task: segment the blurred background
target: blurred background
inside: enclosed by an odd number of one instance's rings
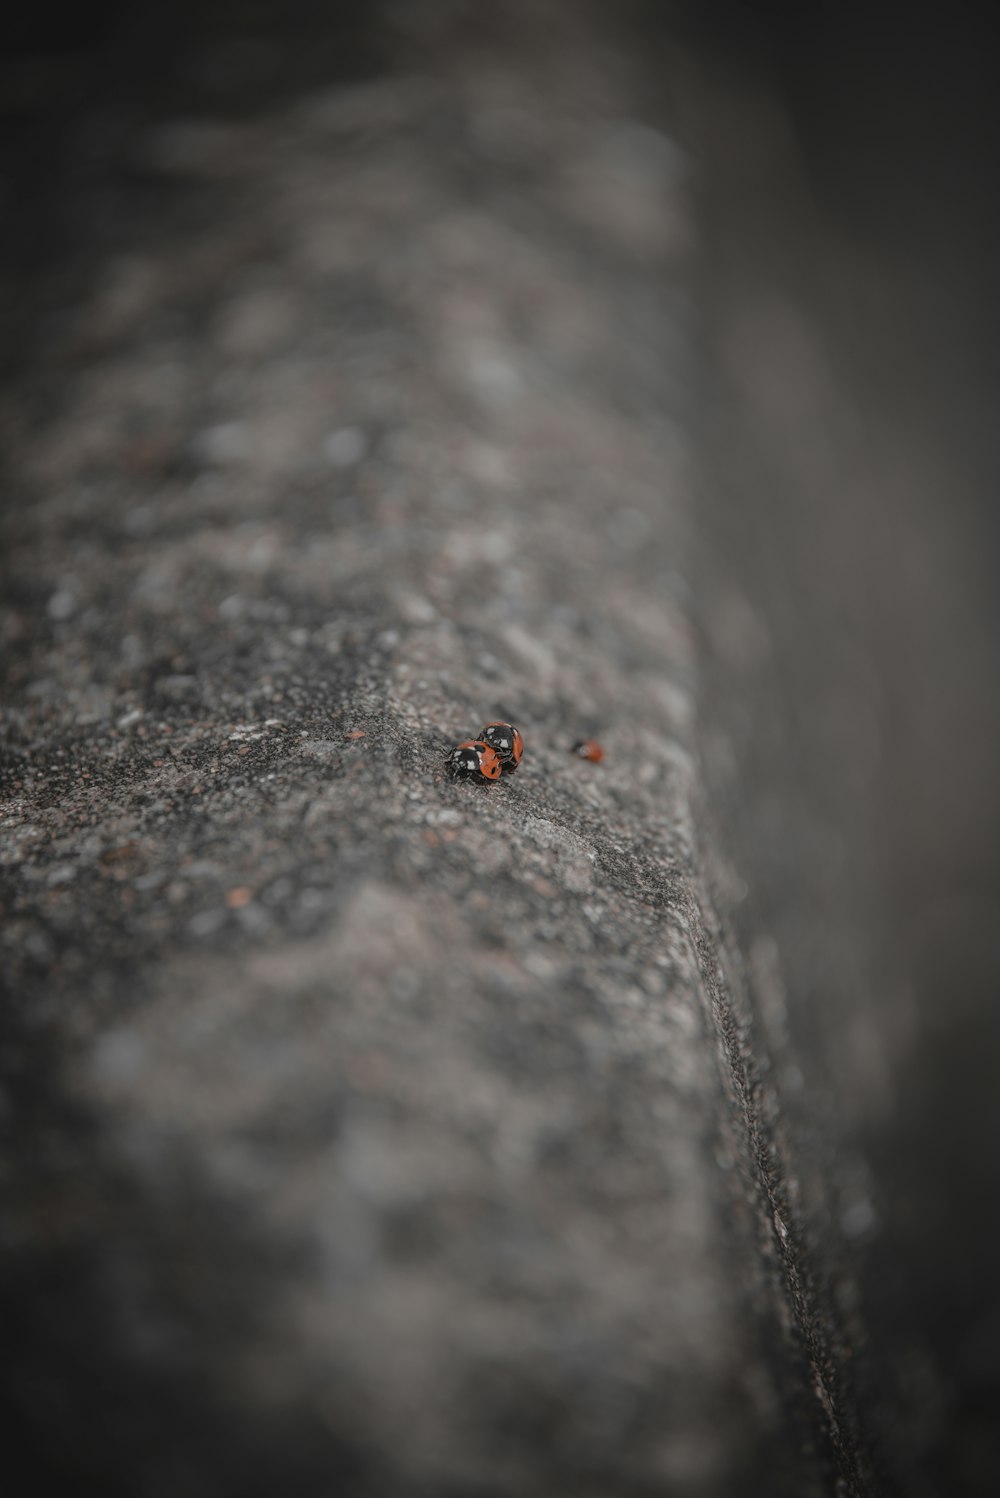
[[[669,402],[689,445],[695,477],[684,568],[698,663],[698,745],[707,829],[728,870],[718,897],[744,956],[765,1058],[779,1096],[810,1252],[854,1348],[848,1375],[886,1492],[985,1494],[995,1486],[1000,1300],[994,1284],[1000,1210],[1000,1009],[1000,697],[997,666],[997,268],[1000,263],[1000,97],[989,7],[972,3],[891,11],[852,5],[634,4],[591,6],[598,29],[580,28],[580,47],[600,48],[603,24],[614,29],[613,66],[646,108],[672,120],[693,213],[684,253],[689,361]],[[434,70],[435,58],[491,45],[492,17],[481,7],[447,3],[102,3],[72,7],[41,2],[7,20],[2,70],[3,378],[18,423],[58,405],[72,309],[151,212],[180,241],[212,219],[212,191],[177,186],[211,136],[203,126],[263,120],[281,103],[343,84]],[[20,496],[14,475],[4,498],[15,534]],[[531,69],[532,27],[522,19],[523,68]],[[100,344],[98,328],[71,355]]]
[[[694,32],[705,95],[691,104],[691,141],[704,173],[708,382],[702,427],[714,569],[724,555],[752,605],[744,620],[706,622],[719,635],[713,701],[733,733],[715,765],[716,785],[751,890],[738,915],[750,954],[761,930],[775,935],[783,964],[797,1136],[833,1186],[833,1200],[817,1206],[816,1233],[828,1251],[838,1235],[861,1267],[859,1308],[866,1330],[858,1383],[891,1451],[889,1469],[904,1492],[987,1491],[995,1457],[989,1412],[996,1393],[998,1312],[989,1266],[997,1239],[997,1108],[989,1074],[998,1043],[1000,783],[998,769],[996,530],[997,271],[1000,236],[996,54],[985,9],[762,6],[700,8]],[[863,1147],[853,1162],[842,1146],[852,1135]]]

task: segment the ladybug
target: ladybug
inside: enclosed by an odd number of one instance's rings
[[[481,730],[480,739],[491,747],[499,758],[504,772],[512,773],[518,768],[524,751],[524,741],[520,732],[514,725],[504,722],[494,722],[488,724]]]
[[[604,759],[604,749],[597,741],[588,739],[576,742],[572,747],[571,752],[582,759],[594,763],[598,763]]]
[[[499,779],[502,767],[500,758],[492,746],[488,743],[481,740],[467,740],[457,745],[451,752],[447,761],[447,768],[452,775],[459,778],[469,778],[484,782],[492,782]]]

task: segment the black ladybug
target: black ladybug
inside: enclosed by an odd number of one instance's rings
[[[503,771],[512,774],[520,764],[524,749],[524,740],[519,730],[514,725],[504,722],[493,722],[488,724],[481,730],[480,739],[491,747],[500,759]]]

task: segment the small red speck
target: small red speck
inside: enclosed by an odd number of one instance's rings
[[[225,905],[231,909],[237,909],[245,907],[252,900],[252,891],[247,887],[236,887],[229,890],[225,896]]]
[[[576,742],[572,747],[571,752],[583,759],[596,764],[604,759],[604,749],[596,740],[585,740]]]
[[[365,730],[356,729],[346,732],[346,738],[350,740],[357,740],[365,737]]]

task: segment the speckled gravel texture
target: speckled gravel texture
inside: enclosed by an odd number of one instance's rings
[[[719,929],[728,873],[703,846],[688,559],[691,543],[687,162],[667,123],[643,113],[632,59],[565,5],[522,14],[515,53],[503,36],[420,36],[427,55],[408,71],[281,100],[242,119],[167,118],[144,125],[129,145],[135,188],[116,199],[117,237],[74,303],[48,322],[32,367],[2,406],[12,504],[5,519],[3,962],[9,993],[3,1099],[21,1140],[4,1171],[3,1272],[13,1295],[6,1373],[37,1480],[137,1498],[261,1495],[796,1495],[862,1489],[839,1425],[836,1360],[795,1264],[793,1188],[778,1183],[765,1095],[755,1088],[737,962]],[[442,769],[448,746],[498,716],[518,723],[527,741],[522,768],[493,787],[452,783]],[[604,744],[604,763],[585,764],[568,751],[584,735]],[[805,1316],[811,1371],[795,1349]]]

